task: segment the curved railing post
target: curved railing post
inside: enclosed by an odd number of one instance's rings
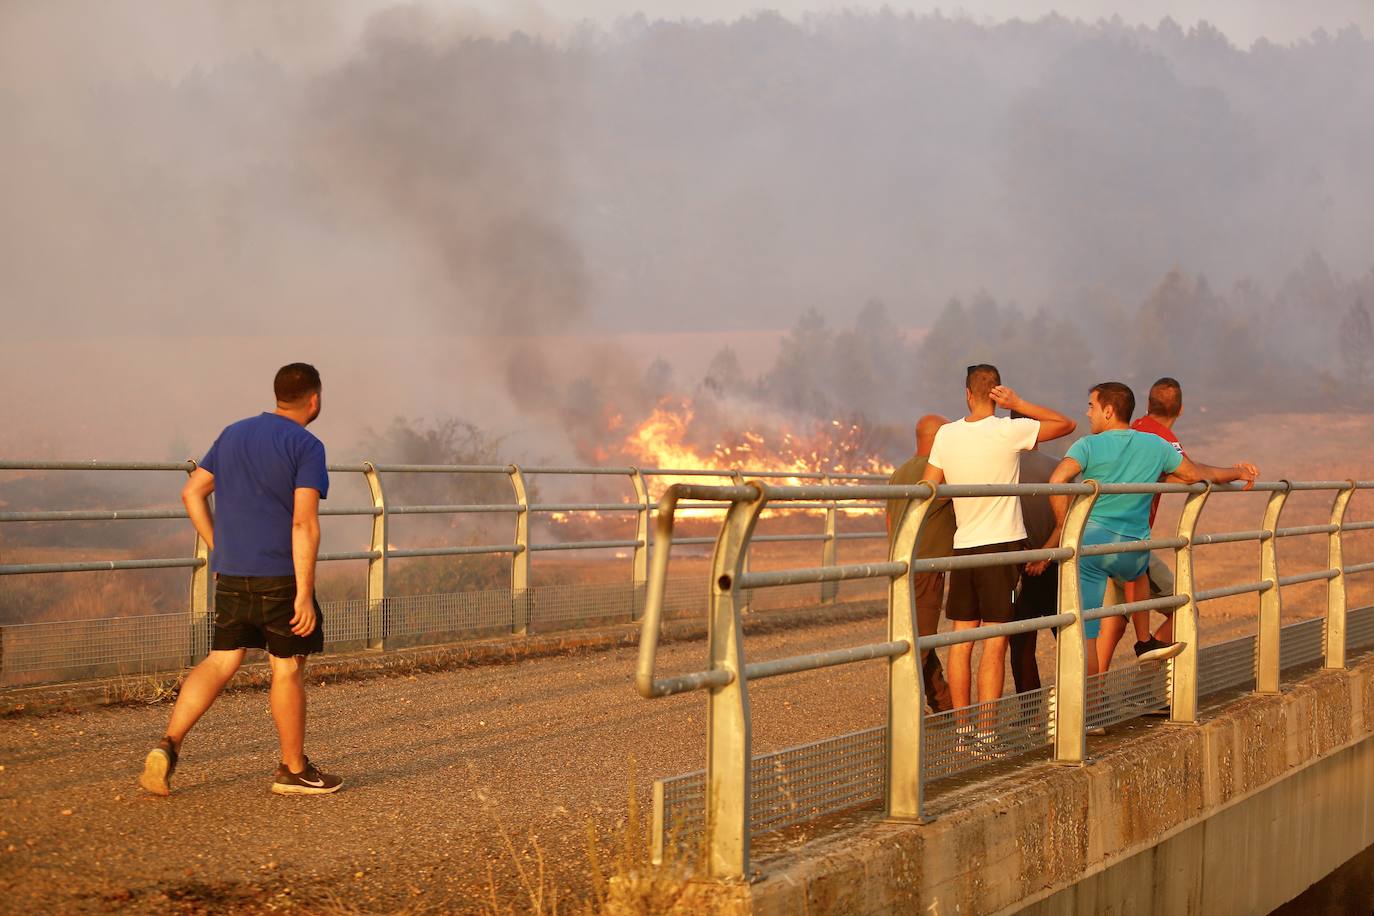
[[[515,543],[516,549],[512,556],[511,576],[512,632],[517,635],[527,635],[529,627],[529,575],[530,553],[528,494],[523,474],[518,466],[511,464],[507,471],[519,509],[516,515]]]
[[[748,614],[751,609],[752,592],[742,593],[736,598],[738,610],[742,614]],[[746,542],[743,549],[741,571],[746,574],[749,569],[749,546]],[[731,480],[734,485],[744,485],[743,471],[737,468],[731,471]]]
[[[1347,623],[1346,618],[1348,606],[1345,587],[1342,532],[1347,506],[1356,489],[1356,482],[1351,478],[1348,488],[1338,491],[1333,502],[1330,523],[1337,528],[1328,535],[1328,568],[1334,572],[1334,576],[1327,580],[1327,609],[1324,633],[1324,667],[1328,669],[1343,669],[1346,665]]]
[[[194,556],[201,563],[191,568],[189,580],[189,600],[188,604],[189,622],[189,664],[195,665],[208,654],[211,644],[212,628],[210,614],[211,591],[210,582],[209,546],[196,530],[194,545]],[[189,458],[187,464],[188,477],[196,469],[197,463]]]
[[[1054,716],[1054,759],[1056,763],[1077,765],[1086,762],[1086,706],[1087,668],[1086,645],[1083,633],[1082,606],[1079,576],[1079,552],[1083,530],[1098,493],[1097,481],[1083,481],[1092,485],[1092,493],[1075,496],[1067,511],[1059,546],[1073,550],[1073,554],[1060,563],[1058,590],[1059,614],[1074,614],[1075,621],[1060,628],[1056,645],[1056,670]]]
[[[906,571],[889,581],[888,641],[906,641],[910,647],[906,653],[888,659],[887,776],[887,815],[893,819],[923,820],[923,742],[924,714],[923,677],[911,566],[915,561],[919,532],[934,498],[933,488],[929,497],[911,501],[894,529],[889,560],[906,563]]]
[[[1170,702],[1170,722],[1194,724],[1197,716],[1200,639],[1197,605],[1193,599],[1196,589],[1193,540],[1200,515],[1211,491],[1211,484],[1204,482],[1202,488],[1187,495],[1177,528],[1177,536],[1185,542],[1175,549],[1175,595],[1187,597],[1187,602],[1173,612],[1174,640],[1184,644],[1184,650],[1171,661]]]
[[[1270,586],[1259,594],[1259,628],[1256,649],[1256,693],[1275,694],[1279,692],[1280,678],[1280,640],[1282,603],[1278,569],[1276,532],[1281,513],[1289,493],[1289,481],[1281,481],[1283,489],[1272,491],[1266,504],[1263,520],[1264,536],[1260,543],[1260,578],[1269,582]]]
[[[732,675],[728,684],[709,688],[708,711],[707,802],[706,814],[709,872],[714,877],[743,878],[748,874],[750,835],[750,802],[751,724],[741,621],[741,591],[738,580],[744,573],[749,542],[764,502],[760,487],[753,501],[733,503],[728,509],[713,554],[708,613],[708,651],[710,672],[723,670]]]
[[[386,503],[380,474],[372,461],[363,461],[363,471],[376,512],[372,517],[371,540],[369,550],[373,555],[368,561],[366,594],[368,613],[368,645],[370,649],[384,650],[388,631],[386,587],[388,540],[388,520]]]
[[[635,499],[639,507],[636,514],[636,531],[635,538],[638,543],[633,549],[632,562],[632,589],[630,615],[632,620],[638,620],[642,616],[648,578],[649,528],[650,509],[647,486],[644,477],[638,468],[631,468],[630,477]]]
[[[835,500],[831,500],[825,504],[825,525],[821,565],[832,566],[837,564],[837,509]],[[827,581],[820,584],[820,599],[823,604],[834,603],[837,599],[839,583],[834,581]],[[829,474],[822,474],[822,485],[830,486],[833,482]]]

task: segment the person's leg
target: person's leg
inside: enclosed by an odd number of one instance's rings
[[[1099,637],[1095,640],[1098,671],[1110,670],[1112,658],[1125,631],[1126,622],[1124,618],[1117,616],[1101,619]]]
[[[954,708],[958,709],[969,706],[971,690],[971,659],[973,643],[961,643],[950,646],[948,658],[949,668],[949,687]],[[956,631],[963,631],[976,628],[981,624],[976,620],[954,620],[953,624]]]
[[[186,735],[214,702],[241,665],[246,653],[245,649],[213,650],[189,673],[180,689],[166,732],[167,738],[171,740],[174,750],[178,751]]]
[[[305,769],[304,740],[306,721],[306,699],[303,680],[305,665],[305,656],[282,657],[270,656],[272,675],[270,698],[270,706],[279,737],[282,764],[295,774]]]
[[[956,632],[978,627],[981,622],[970,569],[951,570],[946,615],[951,621]],[[973,648],[971,643],[951,645],[947,658],[950,696],[953,708],[962,709],[969,705],[972,687],[971,660]],[[954,554],[958,556],[967,552],[956,548]]]
[[[1022,573],[1020,584],[1020,590],[1016,598],[1014,620],[1028,620],[1057,613],[1057,569],[1053,564],[1040,574],[1034,576]],[[1036,653],[1038,638],[1038,630],[1014,635],[1009,638],[1008,649],[1014,684],[1018,693],[1039,689],[1041,684]]]
[[[1175,594],[1175,582],[1173,572],[1158,556],[1152,553],[1147,572],[1150,596],[1155,597],[1171,596]],[[1165,612],[1164,621],[1155,632],[1155,638],[1164,643],[1173,643],[1173,610]]]
[[[916,609],[918,636],[934,635],[938,631],[944,588],[944,572],[918,574],[913,577],[913,589]],[[953,708],[952,698],[938,654],[933,650],[926,650],[921,657],[923,684],[926,702],[934,712],[940,712]]]
[[[1126,586],[1126,602],[1145,600],[1150,596],[1150,584],[1147,572],[1142,574]],[[1149,626],[1149,611],[1142,611],[1133,614],[1131,618],[1137,642],[1147,642],[1151,637]]]
[[[1008,651],[1015,690],[1019,693],[1035,690],[1041,687],[1036,654],[1038,631],[1034,632],[1015,634],[1008,638]]]
[[[982,652],[980,659],[978,678],[978,700],[980,704],[999,699],[1003,694],[1006,672],[1006,655],[1008,643],[1007,637],[1003,636],[981,640]]]
[[[1080,558],[1079,565],[1080,599],[1085,609],[1103,606],[1107,587],[1107,571],[1102,557],[1090,556]],[[1100,630],[1106,621],[1084,621],[1082,625],[1085,643],[1086,671],[1089,675],[1101,672]],[[1110,536],[1102,530],[1091,526],[1085,528],[1082,544],[1105,543],[1102,538]]]

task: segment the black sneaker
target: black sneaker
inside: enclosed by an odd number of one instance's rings
[[[1184,650],[1186,644],[1181,642],[1165,643],[1152,636],[1148,641],[1136,641],[1134,648],[1138,661],[1158,661],[1174,657]]]
[[[145,758],[145,768],[139,779],[140,786],[149,793],[162,796],[170,796],[170,781],[177,764],[178,754],[170,740],[164,739],[159,745],[150,751]]]
[[[284,763],[278,765],[271,791],[278,794],[296,794],[311,795],[328,794],[338,791],[344,782],[339,776],[322,772],[306,758],[304,770],[298,773],[291,772]]]

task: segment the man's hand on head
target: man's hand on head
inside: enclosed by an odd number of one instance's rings
[[[1017,410],[1023,400],[1010,386],[999,385],[992,388],[989,395],[994,404],[1010,410]]]

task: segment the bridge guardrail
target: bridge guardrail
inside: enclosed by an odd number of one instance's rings
[[[1371,522],[1345,522],[1346,508],[1355,490],[1374,488],[1374,481],[1258,482],[1252,489],[1269,493],[1260,530],[1197,535],[1196,527],[1210,494],[1243,491],[1239,486],[1163,484],[1024,484],[1004,486],[778,486],[754,479],[733,487],[671,486],[662,499],[656,523],[663,548],[653,557],[635,688],[650,699],[693,690],[708,690],[707,769],[654,783],[653,858],[661,863],[668,844],[704,835],[708,871],[716,877],[741,878],[749,873],[751,838],[756,834],[826,816],[881,798],[889,818],[922,820],[925,783],[1050,746],[1056,763],[1084,764],[1087,733],[1167,705],[1172,723],[1195,722],[1200,695],[1251,683],[1259,693],[1277,693],[1282,669],[1323,659],[1327,668],[1344,668],[1347,647],[1374,641],[1374,607],[1348,612],[1344,577],[1374,569],[1374,563],[1344,565],[1342,532],[1373,529]],[[745,589],[869,577],[889,579],[888,641],[802,656],[750,663],[744,653],[738,595]],[[885,725],[759,756],[751,754],[750,680],[877,658],[887,660],[888,712]],[[910,500],[893,531],[888,562],[749,573],[744,563],[755,522],[770,500],[833,502],[857,498]],[[918,572],[1022,563],[1047,559],[1061,562],[1057,615],[918,637],[910,576]],[[1058,626],[1055,681],[1050,687],[926,715],[919,659],[921,651]],[[717,537],[709,584],[707,669],[659,678],[655,659],[676,507],[683,499],[715,499],[730,504]],[[927,559],[915,555],[918,532],[935,497],[1071,495],[1059,548]],[[1165,664],[1133,665],[1089,676],[1081,622],[1155,609],[1174,609],[1175,638],[1187,647]],[[1155,550],[1175,550],[1176,595],[1097,608],[1082,608],[1077,571],[1080,557]],[[1186,494],[1176,536],[1107,545],[1081,546],[1082,531],[1098,494]],[[1200,545],[1257,542],[1261,579],[1197,590],[1192,550]],[[1205,601],[1246,594],[1259,595],[1258,628],[1253,636],[1200,648],[1197,606]],[[1326,535],[1329,563],[1322,569],[1281,576],[1275,546],[1281,538]],[[1282,528],[1278,522],[1289,493],[1301,490],[1335,491],[1329,524]],[[1281,588],[1325,580],[1328,601],[1324,617],[1281,626]]]
[[[644,606],[649,558],[654,551],[651,521],[658,506],[649,498],[652,481],[664,478],[741,479],[745,476],[819,481],[882,479],[881,475],[823,472],[524,465],[429,465],[363,462],[330,464],[330,473],[362,475],[372,505],[320,506],[321,518],[371,518],[367,549],[321,552],[320,562],[367,561],[364,598],[324,604],[330,646],[384,649],[391,645],[440,642],[503,631],[528,635],[532,622],[561,627],[638,619]],[[0,685],[22,680],[59,681],[117,673],[166,671],[203,658],[211,642],[213,597],[207,546],[195,535],[191,556],[0,564],[0,577],[104,571],[188,569],[188,599],[185,612],[130,617],[0,626]],[[390,560],[465,556],[510,556],[509,588],[430,595],[395,595],[387,585]],[[400,548],[391,545],[388,535],[392,516],[449,515],[511,515],[513,530],[509,542]],[[396,505],[386,499],[385,480],[415,474],[506,476],[511,488],[511,503]],[[544,587],[531,582],[531,555],[566,550],[627,550],[630,572],[625,581]],[[553,513],[635,514],[634,537],[531,541],[531,515]],[[606,477],[627,482],[625,502],[531,501],[526,478],[541,475]],[[150,521],[188,518],[183,508],[0,510],[0,523]],[[0,460],[0,471],[40,471],[193,472],[197,462]],[[839,516],[867,504],[821,505],[825,529],[818,533],[761,535],[756,542],[818,542],[825,560],[833,562],[839,541],[884,538],[884,532],[838,531]],[[681,588],[670,593],[670,602],[682,612],[698,598]],[[833,584],[821,584],[821,601],[836,601]],[[679,543],[714,544],[715,537],[681,539]],[[700,502],[696,509],[715,512],[725,507]],[[794,507],[816,512],[815,503]]]

